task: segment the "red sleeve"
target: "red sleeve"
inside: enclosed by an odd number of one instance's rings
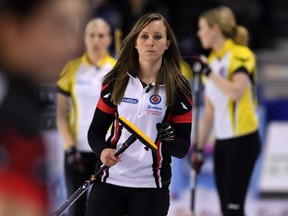
[[[111,96],[113,89],[112,81],[110,81],[105,84],[103,84],[101,91],[101,95],[98,102],[97,107],[99,109],[103,112],[109,114],[114,114],[115,110],[115,106],[111,101]]]
[[[172,123],[192,123],[192,98],[189,98],[182,93],[180,96],[181,97],[176,98],[176,101],[175,106],[172,113],[171,120]]]

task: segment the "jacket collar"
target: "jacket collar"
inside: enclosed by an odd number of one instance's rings
[[[224,44],[218,52],[217,52],[214,50],[212,50],[212,54],[216,56],[216,57],[220,59],[225,56],[227,52],[229,52],[234,45],[234,41],[233,43],[232,39],[227,39],[224,43]]]

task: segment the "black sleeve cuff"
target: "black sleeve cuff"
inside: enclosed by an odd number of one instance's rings
[[[166,147],[168,151],[173,157],[182,158],[188,153],[190,146],[191,126],[191,124],[189,123],[177,123],[171,125],[174,127],[176,136],[174,142],[169,142],[163,143]]]

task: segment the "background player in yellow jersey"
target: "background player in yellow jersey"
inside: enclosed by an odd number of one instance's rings
[[[116,60],[109,55],[108,49],[112,41],[110,27],[104,19],[100,18],[95,18],[87,24],[84,38],[87,51],[80,57],[68,63],[64,69],[57,84],[57,124],[59,131],[65,142],[65,169],[67,189],[69,195],[75,191],[95,170],[96,157],[90,148],[87,139],[87,134],[101,90],[102,79],[107,72],[111,70],[114,65]],[[80,216],[85,214],[86,196],[82,196],[75,205],[74,212],[74,216]],[[69,108],[69,120],[66,113]]]
[[[199,172],[204,161],[203,152],[203,147],[212,128],[214,129],[216,140],[214,155],[214,171],[217,189],[220,199],[222,212],[224,216],[231,215],[244,216],[244,205],[250,177],[252,173],[254,165],[260,150],[260,142],[258,132],[258,120],[256,115],[255,81],[255,57],[249,48],[247,48],[248,34],[247,30],[243,27],[237,25],[232,11],[224,6],[205,11],[200,17],[198,34],[203,48],[212,48],[211,52],[206,62],[198,58],[193,58],[192,67],[195,71],[199,71],[207,76],[207,81],[205,87],[204,105],[204,110],[200,126],[198,146],[194,147],[192,155],[192,161],[197,172]]]

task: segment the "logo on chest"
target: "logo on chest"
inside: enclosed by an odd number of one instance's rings
[[[161,95],[152,95],[149,100],[150,100],[150,102],[154,105],[156,105],[160,103],[162,99],[160,96]]]
[[[77,80],[77,84],[82,85],[92,85],[92,82],[91,81],[82,79],[83,80],[78,79],[80,80]]]
[[[149,100],[152,105],[147,105],[147,114],[158,115],[159,117],[162,113],[162,107],[158,105],[162,100],[161,96],[159,95],[152,95],[149,99]]]
[[[219,71],[219,75],[222,77],[226,77],[227,76],[226,73],[226,68],[225,67],[221,67]]]
[[[125,103],[136,104],[138,103],[138,99],[132,98],[123,97],[121,101]]]

